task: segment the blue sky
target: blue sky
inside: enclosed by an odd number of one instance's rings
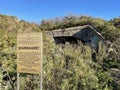
[[[25,21],[35,22],[39,23],[42,19],[52,19],[56,17],[61,17],[72,14],[75,15],[86,15],[94,17],[99,17],[108,20],[112,19],[112,18],[120,16],[120,0],[0,0],[0,14],[16,16],[20,19],[27,20]]]

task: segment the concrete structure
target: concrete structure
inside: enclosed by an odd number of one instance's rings
[[[48,35],[54,40],[56,44],[65,44],[66,42],[73,43],[77,44],[78,42],[79,41],[84,42],[82,43],[87,44],[91,46],[92,47],[97,49],[98,47],[98,43],[102,40],[104,40],[104,37],[91,26],[89,25],[83,25],[85,26],[80,26],[69,28],[63,29],[59,29],[51,31],[47,31],[47,35]]]

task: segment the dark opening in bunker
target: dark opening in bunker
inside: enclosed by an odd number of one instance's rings
[[[54,37],[54,40],[56,44],[65,44],[67,42],[71,44],[78,44],[79,39],[74,38],[76,37],[68,36],[62,36],[58,37]]]

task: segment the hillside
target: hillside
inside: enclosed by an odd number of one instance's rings
[[[107,40],[111,40],[112,41],[118,37],[119,37],[120,33],[120,27],[119,29],[116,25],[116,22],[117,24],[120,20],[119,18],[116,18],[112,20],[112,19],[109,21],[105,21],[104,19],[91,17],[89,16],[77,16],[69,15],[71,16],[67,16],[60,18],[57,17],[57,18],[50,20],[42,20],[40,27],[41,30],[52,30],[60,28],[65,28],[77,26],[86,25],[90,25],[97,29]]]
[[[120,28],[119,26],[120,18],[115,18],[108,21],[105,20],[100,18],[96,18],[88,16],[73,16],[73,15],[62,17],[58,17],[54,19],[50,20],[42,20],[41,24],[38,24],[27,22],[23,20],[19,20],[17,17],[11,16],[0,15],[0,81],[2,86],[0,88],[2,90],[16,90],[16,58],[17,60],[16,53],[16,39],[17,33],[31,32],[35,32],[42,31],[44,35],[43,67],[43,90],[119,90],[120,88],[120,77],[119,79],[120,71]],[[97,54],[93,49],[92,49],[88,46],[80,42],[78,46],[76,47],[71,46],[69,43],[65,44],[63,48],[59,46],[54,43],[45,35],[44,31],[51,31],[55,29],[62,29],[70,27],[78,26],[82,26],[84,25],[90,25],[94,27],[97,31],[103,35],[105,39],[105,43],[104,44],[100,42],[99,45],[99,50]],[[30,75],[22,74],[20,79],[21,81],[21,86],[22,90],[36,90],[39,84],[39,77],[35,75],[34,74],[35,79],[34,77]],[[33,82],[30,81],[32,80]]]

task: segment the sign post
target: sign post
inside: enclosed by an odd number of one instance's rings
[[[40,69],[41,73],[40,76],[41,74],[40,83],[40,90],[42,90],[42,81],[43,83],[42,79],[43,81],[42,74],[42,62],[43,50],[43,45],[42,47],[43,43],[42,45],[43,39],[42,32],[40,36],[41,36],[41,51],[40,49],[41,53],[41,56],[40,54],[41,60],[41,66],[40,64],[41,68],[41,71]]]
[[[19,86],[20,88],[19,83],[19,73],[17,71],[17,90],[19,90]]]
[[[42,90],[42,33],[38,32],[40,33],[22,33],[18,34],[17,39],[17,75],[18,83],[17,81],[18,88],[17,86],[18,90],[19,90],[19,74],[22,73],[38,74],[39,74],[41,78],[39,79],[41,79],[40,82],[41,83],[40,86],[41,90]]]

